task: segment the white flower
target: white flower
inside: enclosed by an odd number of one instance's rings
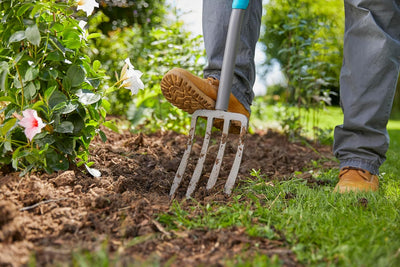
[[[82,30],[83,32],[84,33],[80,35],[80,39],[82,39],[82,38],[86,40],[87,40],[88,32],[85,28],[87,24],[87,22],[82,20],[80,20],[78,25]]]
[[[128,57],[125,61],[126,64],[124,66],[121,71],[121,74],[120,81],[122,81],[121,87],[131,90],[132,94],[133,95],[138,93],[139,89],[144,89],[144,85],[140,78],[142,76],[142,72],[138,71],[140,70],[135,70],[133,65],[131,63],[129,58]]]
[[[95,7],[99,8],[99,4],[94,0],[76,0],[76,1],[78,5],[77,10],[82,10],[87,13],[87,16],[90,16],[92,13]]]
[[[87,22],[82,20],[80,20],[78,26],[84,31],[87,24]]]
[[[85,166],[87,170],[92,176],[97,178],[101,177],[101,172],[99,170],[92,168],[91,168],[85,164]]]

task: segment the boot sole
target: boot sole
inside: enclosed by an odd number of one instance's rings
[[[169,73],[165,74],[161,82],[161,90],[165,98],[172,104],[182,110],[187,112],[191,114],[195,111],[200,109],[215,110],[215,100],[209,97],[204,93],[196,86],[185,77],[179,73],[175,72],[176,73]],[[229,133],[233,133],[236,134],[240,133],[241,125],[237,122],[231,122]],[[213,122],[213,126],[221,130],[222,130],[223,126],[223,120],[217,119]]]
[[[163,78],[161,82],[161,89],[164,96],[170,103],[179,108],[191,114],[195,111],[201,109],[206,109],[211,110],[215,109],[215,101],[211,98],[206,95],[198,88],[192,83],[183,77],[178,73],[167,73]]]

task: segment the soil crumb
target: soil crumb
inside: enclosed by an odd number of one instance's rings
[[[244,257],[253,257],[256,253],[270,256],[277,255],[285,266],[295,266],[299,265],[293,252],[288,249],[284,239],[276,240],[248,236],[243,228],[234,227],[229,229],[212,230],[204,229],[168,231],[157,219],[158,214],[168,213],[172,202],[169,196],[169,191],[187,142],[187,136],[171,132],[158,132],[150,135],[125,133],[119,134],[105,130],[109,141],[103,143],[97,139],[91,146],[93,167],[101,171],[101,177],[96,178],[82,170],[70,170],[53,174],[35,173],[21,177],[14,173],[2,170],[0,182],[0,266],[23,266],[33,257],[37,266],[50,266],[59,264],[70,265],[75,252],[88,251],[94,253],[105,250],[107,254],[118,258],[120,264],[144,263],[154,260],[163,264],[191,266],[202,265],[221,266],[239,253]],[[246,136],[241,166],[234,189],[240,188],[244,181],[250,179],[250,170],[258,170],[270,180],[289,179],[294,172],[301,171],[312,162],[324,158],[326,168],[336,167],[332,160],[330,147],[305,145],[289,142],[286,137],[273,131],[266,131]],[[193,196],[201,204],[216,201],[229,204],[232,197],[223,194],[223,188],[234,158],[239,140],[237,135],[232,135],[228,140],[219,179],[211,191],[205,191],[205,185],[212,169],[219,146],[218,135],[212,137],[208,151],[202,176]],[[176,201],[189,204],[183,200],[191,174],[195,167],[202,143],[202,137],[196,137],[193,147],[193,156],[188,164],[187,171],[175,196]],[[303,175],[311,186],[319,186],[319,181],[309,175]]]

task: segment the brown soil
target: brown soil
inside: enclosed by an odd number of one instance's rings
[[[19,266],[27,263],[34,254],[37,266],[55,265],[59,263],[70,265],[75,252],[89,251],[93,252],[103,249],[112,257],[118,257],[120,267],[137,262],[142,264],[154,260],[174,266],[186,266],[205,265],[218,266],[239,254],[244,258],[260,253],[270,256],[277,255],[286,267],[299,265],[293,252],[289,249],[284,237],[278,240],[251,237],[246,234],[245,229],[236,227],[217,230],[200,229],[190,230],[183,228],[171,230],[156,220],[158,214],[168,213],[172,202],[168,196],[170,187],[184,150],[187,137],[173,132],[157,133],[149,135],[124,133],[118,134],[106,131],[109,140],[105,143],[97,141],[92,144],[93,166],[102,172],[101,178],[95,178],[85,172],[72,170],[50,175],[36,173],[20,178],[17,173],[0,172],[0,266]],[[326,167],[334,167],[329,147],[313,147],[289,142],[285,137],[272,131],[247,135],[242,165],[234,189],[240,188],[252,169],[259,170],[270,179],[289,179],[294,172],[309,167],[312,160],[327,158]],[[210,156],[206,161],[204,174],[193,197],[201,204],[217,201],[222,204],[229,204],[233,197],[223,194],[224,178],[219,179],[214,189],[208,192],[204,189],[207,177],[215,160]],[[233,135],[228,143],[220,177],[224,177],[228,175],[237,144],[237,136]],[[189,177],[186,178],[178,190],[175,199],[180,201],[183,208],[193,206],[195,202],[183,200]],[[310,186],[317,186],[322,182],[309,175],[303,175]],[[200,152],[202,138],[197,138],[194,148],[194,157]],[[209,154],[214,156],[219,147],[217,143],[210,145]],[[194,161],[189,161],[188,169],[194,171]]]

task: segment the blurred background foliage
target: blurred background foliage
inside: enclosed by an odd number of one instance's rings
[[[131,123],[131,131],[155,131],[159,129],[172,130],[179,132],[186,132],[191,122],[188,114],[176,108],[166,101],[161,92],[160,85],[161,79],[166,72],[174,67],[184,68],[198,75],[202,76],[202,67],[199,62],[205,55],[201,45],[202,36],[193,36],[182,28],[182,22],[174,9],[164,3],[166,1],[105,1],[101,2],[101,7],[89,20],[89,33],[98,33],[100,37],[90,40],[90,46],[87,53],[93,60],[99,60],[109,76],[115,76],[114,70],[121,70],[125,58],[129,57],[135,68],[143,72],[142,80],[145,85],[145,90],[142,90],[133,98],[128,90],[117,90],[110,97],[111,108],[110,113],[128,119]]]
[[[109,20],[101,22],[98,26],[100,30],[104,33],[124,27],[139,26],[149,29],[160,26],[164,19],[167,11],[165,7],[165,1],[163,0],[156,1],[142,0],[99,0],[99,9]]]
[[[266,13],[263,17],[263,28],[260,39],[265,55],[264,69],[266,73],[274,63],[278,63],[287,81],[286,88],[280,88],[280,93],[277,87],[274,92],[283,96],[285,101],[291,103],[298,103],[299,98],[307,98],[310,94],[305,87],[316,87],[317,91],[320,90],[322,96],[324,90],[328,89],[331,97],[337,95],[339,86],[339,77],[342,58],[344,23],[344,13],[343,0],[305,0],[299,1],[277,0],[270,0],[264,7]],[[333,104],[338,104],[336,96]],[[305,95],[299,91],[304,90]]]
[[[265,60],[259,68],[265,76],[277,63],[285,79],[283,83],[269,85],[265,95],[256,98],[252,108],[254,117],[257,116],[260,121],[265,114],[264,109],[269,105],[275,105],[275,118],[285,133],[293,138],[303,135],[303,126],[311,121],[315,130],[314,135],[326,131],[318,128],[318,112],[328,105],[339,106],[339,78],[342,61],[342,55],[344,24],[344,9],[342,0],[304,0],[300,1],[278,0],[265,1],[260,42]],[[111,113],[128,119],[131,123],[131,129],[154,131],[158,129],[169,129],[186,133],[190,118],[187,114],[169,104],[162,96],[159,84],[162,77],[172,67],[181,67],[201,76],[205,60],[201,36],[194,37],[191,33],[186,31],[174,7],[168,5],[169,1],[138,0],[116,0],[108,1],[100,0],[100,7],[89,21],[89,33],[99,33],[99,38],[92,39],[88,53],[93,60],[99,60],[109,75],[115,75],[114,71],[121,69],[122,60],[129,56],[135,68],[143,72],[142,79],[146,88],[133,98],[128,91],[117,91],[110,97]],[[397,92],[394,109],[400,111],[399,96]]]
[[[328,105],[339,105],[339,78],[342,61],[342,56],[344,24],[344,12],[343,1],[337,0],[304,0],[300,1],[278,0],[270,0],[264,6],[265,14],[262,20],[262,30],[260,40],[261,46],[265,55],[265,61],[261,64],[264,74],[269,72],[274,64],[278,64],[285,78],[285,83],[272,85],[268,89],[264,101],[270,104],[278,104],[276,110],[276,118],[280,123],[284,132],[291,137],[295,138],[303,135],[304,125],[311,121],[313,125],[314,137],[322,131],[318,127],[318,112]],[[255,105],[260,108],[260,100]]]

